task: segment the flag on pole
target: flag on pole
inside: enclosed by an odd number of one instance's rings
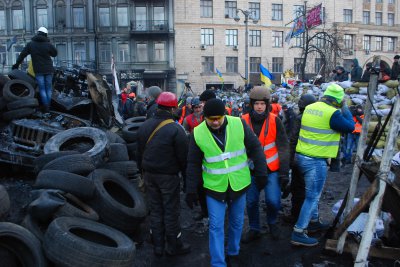
[[[261,63],[260,66],[260,78],[263,83],[268,87],[272,85],[272,81],[270,81],[274,79],[274,77]]]
[[[113,84],[116,91],[116,93],[118,96],[121,92],[119,86],[118,78],[116,72],[114,57],[113,53],[112,55],[111,62],[111,69],[113,77]]]
[[[239,73],[239,74],[245,83],[247,84],[248,80],[245,78],[247,77],[245,77]]]
[[[216,72],[218,77],[223,84],[224,80],[222,76],[222,74],[216,67]]]
[[[11,48],[13,44],[17,43],[17,36],[15,36],[11,39],[7,39],[7,52],[10,51]]]

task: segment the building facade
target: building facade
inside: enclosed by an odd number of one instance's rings
[[[312,29],[310,34],[320,31],[326,31],[336,35],[338,54],[332,61],[336,65],[342,65],[349,70],[353,58],[357,58],[362,67],[371,60],[374,55],[380,55],[382,60],[391,67],[393,56],[399,52],[398,38],[400,34],[399,21],[400,0],[311,0],[306,2],[295,0],[239,0],[235,1],[189,0],[176,0],[175,5],[176,74],[178,83],[178,90],[183,82],[189,82],[195,91],[200,92],[211,87],[237,88],[245,85],[245,37],[246,25],[244,12],[236,11],[240,9],[251,14],[247,19],[248,37],[248,72],[249,82],[255,84],[260,83],[259,68],[261,62],[275,77],[274,83],[280,83],[281,74],[286,70],[291,69],[296,73],[300,72],[302,50],[296,47],[304,42],[302,35],[291,39],[289,44],[285,42],[285,38],[291,27],[293,19],[304,11],[316,6],[322,4],[323,24]],[[315,76],[323,66],[318,55],[309,55],[305,69],[309,77]],[[216,69],[222,74],[223,81],[217,74]]]
[[[7,72],[15,62],[21,50],[42,25],[49,30],[48,36],[57,49],[59,54],[54,61],[55,65],[69,67],[76,65],[95,69],[98,73],[111,77],[111,59],[113,55],[122,88],[126,82],[133,80],[142,80],[145,86],[157,85],[166,90],[175,88],[176,82],[175,75],[173,14],[173,0],[167,0],[31,0],[0,0],[0,59],[3,65],[3,74]]]

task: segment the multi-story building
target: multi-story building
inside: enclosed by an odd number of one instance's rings
[[[222,81],[216,73],[216,68],[221,72],[225,88],[236,88],[244,85],[245,67],[245,53],[246,47],[245,36],[246,26],[244,13],[236,10],[241,9],[250,13],[247,20],[248,36],[248,66],[250,83],[259,83],[260,63],[276,76],[274,82],[279,83],[282,72],[289,69],[299,74],[302,60],[301,49],[296,47],[304,42],[302,35],[291,39],[290,44],[285,42],[285,36],[290,31],[293,19],[307,10],[322,3],[322,15],[324,23],[312,29],[314,33],[318,31],[328,31],[336,36],[338,51],[338,56],[332,59],[336,65],[342,65],[349,70],[353,58],[357,58],[362,66],[372,59],[373,55],[380,55],[385,64],[392,66],[393,56],[399,52],[398,39],[400,34],[399,21],[399,12],[400,4],[398,0],[311,0],[306,2],[297,0],[231,0],[227,1],[199,0],[176,0],[175,5],[175,11],[176,73],[178,81],[190,82],[192,89],[199,92],[207,88],[222,86]],[[321,58],[317,56],[307,57],[306,72],[309,77],[318,73],[322,66]],[[237,23],[237,15],[241,18]]]
[[[102,75],[111,75],[111,59],[113,55],[121,81],[121,87],[126,82],[132,80],[142,80],[145,86],[158,85],[165,90],[175,88],[176,84],[175,73],[173,15],[173,0],[167,0],[49,0],[0,0],[0,59],[3,65],[3,73],[7,72],[15,61],[24,46],[36,32],[39,27],[43,26],[48,29],[51,42],[57,47],[58,55],[53,62],[58,66],[69,66],[73,64],[93,68]],[[14,36],[16,43],[11,42]]]

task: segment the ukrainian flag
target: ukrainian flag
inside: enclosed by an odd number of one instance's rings
[[[216,67],[216,72],[218,77],[221,81],[223,84],[224,80],[222,76],[222,74]]]
[[[263,83],[268,87],[272,85],[272,81],[270,81],[274,79],[274,77],[261,63],[260,66],[260,78]]]

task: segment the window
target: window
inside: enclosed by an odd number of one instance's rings
[[[213,73],[214,71],[214,57],[203,56],[202,59],[202,63],[203,73]]]
[[[249,10],[251,13],[253,19],[259,20],[260,18],[260,3],[250,2],[249,3]]]
[[[283,32],[281,31],[272,31],[272,47],[283,47]]]
[[[213,1],[211,0],[200,0],[200,16],[204,18],[209,18],[213,17]]]
[[[144,6],[137,6],[135,9],[135,19],[136,17],[135,24],[135,29],[139,31],[143,31],[147,30],[147,8]]]
[[[304,5],[294,5],[293,8],[294,17],[298,17],[302,15],[303,15],[304,9]]]
[[[165,61],[166,59],[165,42],[155,42],[154,45],[154,61],[158,62],[161,61]]]
[[[75,44],[74,45],[74,50],[73,54],[74,58],[74,63],[79,65],[83,65],[83,64],[86,59],[86,51],[85,44],[79,43]]]
[[[294,72],[296,73],[300,73],[301,71],[302,61],[303,63],[302,58],[294,58]]]
[[[6,28],[5,12],[5,10],[0,9],[0,30],[5,30]]]
[[[128,7],[117,7],[117,15],[118,13],[117,20],[117,25],[121,27],[125,27],[129,26],[128,13]]]
[[[260,69],[261,57],[250,57],[250,73],[259,73],[260,71]]]
[[[352,14],[352,10],[350,9],[345,9],[343,10],[344,22],[347,23],[352,23],[353,21]]]
[[[382,3],[384,1],[380,0],[376,0],[376,3]]]
[[[382,51],[383,49],[383,37],[379,36],[377,36],[375,37],[376,43],[376,51]]]
[[[153,14],[154,26],[156,30],[160,30],[164,29],[165,21],[165,10],[164,6],[157,6],[153,8]]]
[[[315,40],[315,46],[318,48],[324,48],[325,46],[325,39],[322,37],[317,37]]]
[[[0,64],[6,65],[7,63],[7,56],[6,45],[0,45]]]
[[[273,57],[272,60],[272,72],[276,73],[283,72],[283,58],[281,57]]]
[[[363,24],[370,24],[370,12],[368,11],[363,11]]]
[[[299,35],[295,37],[295,46],[298,47],[303,47],[304,41],[303,35]]]
[[[39,26],[48,27],[48,23],[47,8],[40,8],[38,9],[37,10],[37,26]]]
[[[109,43],[104,43],[99,45],[99,60],[102,64],[103,63],[111,62],[111,48]]]
[[[261,30],[250,30],[249,32],[250,46],[255,47],[260,47],[261,45]]]
[[[66,44],[56,44],[57,54],[56,60],[57,66],[66,66],[67,59],[67,55]]]
[[[214,29],[208,28],[202,28],[201,31],[201,44],[204,45],[214,45]]]
[[[84,8],[82,7],[74,7],[73,10],[73,24],[75,28],[83,28],[84,26]]]
[[[371,36],[363,36],[363,48],[364,50],[368,50],[369,52],[371,45]]]
[[[24,21],[23,6],[21,2],[19,1],[14,1],[12,4],[12,8],[11,12],[12,18],[12,29],[14,30],[18,30],[23,29],[24,25]]]
[[[234,29],[229,29],[225,31],[226,46],[234,46],[238,44],[238,30]]]
[[[137,43],[136,47],[137,49],[137,62],[148,62],[148,47],[147,43]]]
[[[57,0],[55,4],[55,17],[57,26],[60,25],[62,26],[65,25],[66,11],[66,9],[64,1],[60,0]]]
[[[388,0],[388,4],[394,4],[395,2],[395,0]]]
[[[237,2],[235,1],[225,1],[225,18],[234,18],[236,15],[237,6]]]
[[[314,72],[317,73],[319,73],[322,66],[323,66],[323,62],[322,58],[315,58],[314,68]]]
[[[375,20],[375,24],[378,25],[382,25],[382,12],[376,12]]]
[[[388,51],[394,51],[395,49],[395,43],[396,39],[393,37],[388,37]]]
[[[272,4],[272,20],[281,20],[279,21],[283,20],[282,9],[282,4]]]
[[[353,50],[354,45],[353,44],[353,37],[354,39],[353,35],[345,34],[343,38],[344,44],[344,48],[346,49]]]
[[[388,26],[393,27],[394,25],[395,18],[394,13],[388,13]]]
[[[238,73],[238,57],[226,57],[226,71],[232,73]]]
[[[22,51],[24,47],[23,45],[19,45],[17,44],[13,46],[13,57],[12,62],[15,62]]]
[[[99,23],[100,27],[106,27],[110,26],[110,8],[108,7],[100,7],[99,10]]]
[[[129,47],[129,44],[125,43],[120,43],[122,44],[118,44],[118,61],[121,62],[128,62],[132,61],[130,59]]]

